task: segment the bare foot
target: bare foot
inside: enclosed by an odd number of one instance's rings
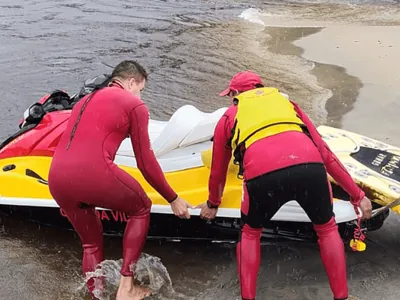
[[[117,294],[116,300],[141,300],[151,295],[152,291],[148,288],[136,286],[132,287],[134,288],[128,289],[119,289],[118,293]]]
[[[132,276],[121,276],[119,289],[118,290],[116,300],[141,300],[151,295],[152,291],[148,288],[138,286],[134,284],[134,281]]]

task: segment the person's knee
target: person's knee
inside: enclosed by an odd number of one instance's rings
[[[327,235],[333,232],[337,231],[338,227],[334,217],[332,216],[329,221],[322,224],[313,224],[313,226],[318,235]]]
[[[320,199],[319,198],[320,202],[316,203],[315,202],[305,206],[303,208],[314,225],[336,224],[335,223],[335,217],[333,208],[333,204],[330,203],[328,198],[324,198],[326,199]]]
[[[248,238],[253,239],[260,239],[262,234],[263,228],[257,227],[252,227],[248,224],[244,224],[242,231],[242,235]]]
[[[139,217],[149,215],[151,211],[152,204],[151,200],[146,196],[148,195],[140,195],[140,197],[135,197],[132,202],[129,203],[123,210],[128,216],[132,216]]]
[[[142,205],[133,210],[128,213],[129,216],[136,217],[145,217],[149,215],[150,215],[151,209],[151,201],[149,205]]]
[[[262,231],[263,226],[263,222],[262,218],[253,214],[254,215],[247,215],[249,216],[242,215],[242,219],[243,229],[246,227],[251,229],[252,230],[260,230]]]

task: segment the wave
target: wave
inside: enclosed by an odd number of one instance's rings
[[[400,25],[400,5],[396,4],[392,1],[295,1],[285,1],[281,2],[270,1],[262,3],[257,7],[251,7],[247,8],[240,13],[238,17],[252,23],[263,26],[288,27],[320,27],[340,25],[382,25],[380,26]]]

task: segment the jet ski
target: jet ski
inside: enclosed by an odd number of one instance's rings
[[[72,229],[71,225],[49,192],[47,179],[52,157],[57,143],[65,129],[73,106],[86,95],[108,84],[110,77],[107,73],[86,81],[79,92],[71,96],[66,91],[56,90],[46,95],[26,110],[17,131],[0,144],[0,211],[8,215],[30,220],[42,224]],[[202,203],[208,198],[208,180],[211,162],[212,136],[217,122],[228,107],[224,107],[210,113],[201,112],[192,105],[184,105],[177,110],[168,121],[150,120],[149,133],[153,150],[168,181],[178,194],[194,205]],[[237,166],[232,163],[229,168],[223,199],[216,220],[205,222],[199,218],[200,210],[191,210],[191,220],[180,220],[173,215],[169,205],[144,179],[137,167],[129,137],[120,145],[114,162],[138,180],[153,201],[149,238],[170,239],[205,239],[215,241],[236,241],[239,233],[240,225],[240,206],[242,194],[242,181],[237,178]],[[318,129],[325,140],[344,163],[356,181],[374,202],[374,209],[379,209],[400,195],[399,163],[398,159],[399,149],[350,132],[321,125]],[[316,236],[308,217],[296,201],[290,201],[282,207],[270,221],[264,223],[264,237],[269,238],[281,237],[299,240],[315,239]],[[357,217],[348,195],[331,179],[334,196],[333,205],[337,223],[344,239],[351,238],[355,228]],[[124,213],[101,208],[97,208],[97,213],[102,222],[105,234],[122,235],[128,218]],[[370,231],[380,229],[389,213],[386,209],[371,219],[362,223],[363,231]],[[392,167],[381,168],[383,165]]]

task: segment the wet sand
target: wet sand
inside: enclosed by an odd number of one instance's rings
[[[319,78],[324,78],[331,76],[329,72],[325,75],[319,66],[323,64],[331,64],[343,68],[351,76],[358,77],[363,86],[356,86],[345,78],[336,84],[337,96],[337,105],[352,108],[342,112],[331,105],[329,99],[327,106],[328,111],[335,111],[337,115],[343,114],[341,125],[336,123],[336,115],[328,121],[345,129],[391,143],[400,148],[400,130],[398,126],[398,119],[400,112],[400,74],[399,70],[400,52],[400,26],[332,26],[323,29],[318,33],[302,38],[293,44],[304,48],[303,58],[317,62],[316,67],[313,72]],[[322,79],[322,85],[326,86],[325,79]],[[349,103],[349,99],[358,99]],[[347,98],[349,91],[352,96]]]
[[[6,228],[0,235],[4,246],[14,250],[0,253],[0,266],[3,271],[0,276],[1,299],[14,300],[36,299],[51,300],[89,300],[82,289],[83,282],[80,276],[81,258],[80,240],[74,232],[62,232],[55,228],[42,227],[31,224],[27,232],[26,223],[13,220],[3,220],[3,224]],[[235,248],[233,244],[183,243],[162,243],[155,241],[147,241],[143,252],[159,257],[169,273],[175,293],[170,298],[164,290],[167,286],[166,282],[160,290],[155,290],[156,295],[149,299],[180,300],[208,300],[212,299],[233,300],[240,300],[235,259]],[[262,262],[258,279],[258,299],[307,300],[327,300],[332,299],[327,279],[320,259],[317,245],[300,242],[283,241],[279,242],[272,241],[262,246]],[[394,300],[400,297],[397,275],[400,271],[399,256],[400,240],[397,235],[400,224],[399,216],[391,216],[387,223],[381,230],[370,234],[367,243],[367,251],[363,253],[355,253],[347,248],[346,252],[348,269],[349,288],[352,294],[363,300],[381,299]],[[105,258],[113,261],[107,266],[114,285],[117,281],[119,263],[114,263],[121,258],[121,238],[113,237],[105,237]],[[115,299],[115,284],[109,291],[111,296],[108,300]]]
[[[269,35],[268,49],[274,53],[299,56],[314,64],[309,73],[315,76],[320,87],[328,89],[332,94],[326,98],[325,108],[327,112],[326,125],[341,128],[359,133],[400,147],[400,131],[396,123],[400,110],[400,74],[397,67],[400,56],[400,26],[346,26],[315,27],[266,27],[264,31]],[[290,94],[295,102],[297,96],[296,92]]]
[[[357,99],[361,88],[363,84],[359,78],[350,74],[341,66],[327,62],[327,63],[307,59],[313,64],[310,74],[314,75],[318,84],[329,91],[329,95],[323,101],[319,103],[327,113],[324,124],[340,128],[343,115],[347,113],[353,109],[353,105]],[[293,55],[303,57],[304,49],[300,47],[295,43],[304,39],[315,35],[323,30],[323,27],[266,27],[265,31],[270,35],[269,46],[269,50],[274,53],[288,55]],[[297,93],[291,94],[294,101],[297,101]],[[313,118],[317,125],[322,124]],[[310,43],[306,43],[307,47]]]

